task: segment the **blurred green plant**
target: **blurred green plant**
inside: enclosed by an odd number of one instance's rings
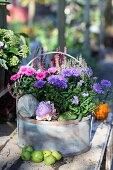
[[[29,40],[27,35],[22,33],[18,34],[14,33],[12,30],[0,29],[0,66],[8,70],[9,70],[10,74],[11,74],[18,70],[18,64],[21,63],[21,60],[23,56],[25,59],[30,52],[29,45]]]

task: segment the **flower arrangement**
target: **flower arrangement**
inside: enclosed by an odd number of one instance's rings
[[[16,72],[14,71],[18,68],[18,64],[21,63],[21,58],[24,57],[25,59],[30,52],[28,39],[27,35],[23,34],[15,34],[13,31],[4,29],[0,29],[0,66],[6,69],[8,69],[10,68],[11,73],[12,72]]]
[[[74,120],[76,119],[81,120],[82,118],[87,116],[96,109],[96,105],[103,101],[103,103],[106,103],[107,99],[110,98],[110,94],[112,94],[111,82],[107,80],[102,80],[100,85],[97,81],[97,77],[94,77],[92,69],[87,67],[87,64],[80,56],[78,60],[71,58],[73,59],[67,59],[65,55],[61,56],[60,54],[56,54],[54,58],[51,59],[51,68],[45,69],[45,64],[41,55],[39,61],[38,59],[39,67],[37,71],[34,67],[25,66],[21,66],[17,74],[13,75],[10,79],[14,82],[12,85],[13,94],[18,98],[26,94],[32,94],[39,101],[34,118],[38,120],[54,120],[61,121]]]

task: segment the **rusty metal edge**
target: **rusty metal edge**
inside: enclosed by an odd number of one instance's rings
[[[40,121],[28,118],[22,117],[18,112],[18,116],[24,121],[28,122],[32,124],[36,124],[49,125],[64,125],[73,124],[77,124],[81,122],[89,120],[90,118],[91,120],[91,115],[89,115],[86,117],[82,118],[82,120],[80,121],[77,120],[79,119],[74,120],[64,121]]]
[[[91,143],[90,146],[89,146],[81,151],[79,152],[73,153],[65,154],[61,155],[65,158],[66,157],[72,156],[76,156],[84,153],[89,151],[91,148]]]

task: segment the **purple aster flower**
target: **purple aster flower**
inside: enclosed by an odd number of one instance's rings
[[[58,80],[61,81],[67,82],[67,79],[61,75],[56,75]]]
[[[102,80],[101,83],[102,86],[111,87],[111,82],[107,80]]]
[[[84,81],[82,80],[79,81],[82,83],[84,83]]]
[[[97,77],[93,77],[93,80],[97,80]]]
[[[87,67],[86,67],[80,71],[82,72],[80,73],[86,72],[90,78],[93,74],[93,73],[92,69],[91,69]]]
[[[58,79],[57,75],[50,75],[52,76],[48,77],[47,81],[51,84],[56,85],[57,79]]]
[[[53,75],[49,77],[48,80],[49,83],[55,85],[53,86],[57,86],[61,88],[67,88],[67,79],[61,75]]]
[[[63,69],[61,72],[61,74],[65,77],[70,77],[72,75],[71,70],[72,69]]]
[[[82,96],[84,97],[89,96],[89,93],[83,93]]]
[[[62,81],[58,81],[57,85],[59,86],[57,87],[63,88],[67,88],[67,83]]]
[[[71,68],[71,71],[72,75],[78,77],[80,74],[79,70],[75,68]]]
[[[77,96],[74,96],[73,104],[74,103],[76,105],[78,105],[79,101]]]
[[[65,77],[58,75],[57,78],[57,83],[55,83],[59,86],[57,87],[63,88],[67,88],[67,79]]]
[[[82,84],[83,83],[79,82],[76,84],[82,86]]]
[[[93,86],[93,88],[96,92],[100,94],[104,92],[103,91],[99,83],[95,83]]]
[[[33,85],[38,88],[39,88],[43,87],[46,82],[47,81],[40,80],[38,81]]]
[[[46,116],[52,112],[52,109],[51,104],[50,104],[47,102],[46,102],[43,101],[39,103],[36,110],[36,115],[38,118],[42,118]]]

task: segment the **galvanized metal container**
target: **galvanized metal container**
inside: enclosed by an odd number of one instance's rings
[[[91,134],[91,116],[85,117],[79,122],[78,120],[64,121],[39,121],[32,119],[27,118],[23,118],[19,113],[18,115],[18,143],[20,147],[28,146],[29,145],[34,147],[34,149],[41,150],[52,150],[50,151],[56,150],[60,151],[64,156],[66,156],[70,154],[73,155],[79,154],[85,152],[89,150],[91,146],[90,144]]]

